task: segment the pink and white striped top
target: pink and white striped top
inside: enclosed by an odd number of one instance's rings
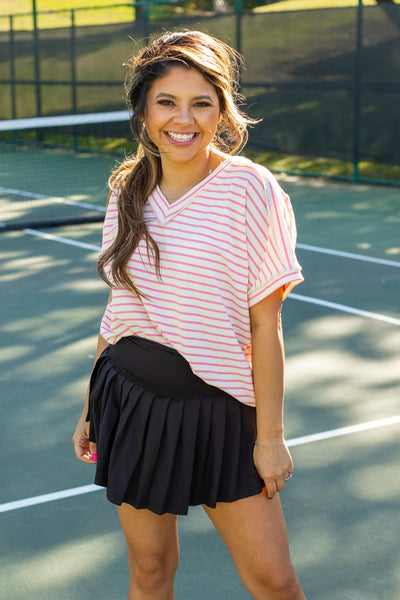
[[[156,186],[144,207],[144,217],[149,231],[160,250],[161,280],[156,274],[152,257],[148,255],[146,244],[143,239],[128,263],[128,271],[146,298],[140,300],[131,292],[122,288],[113,288],[111,301],[107,306],[101,325],[101,335],[113,345],[123,336],[137,335],[173,347],[185,357],[196,374],[208,383],[224,390],[245,404],[255,405],[251,365],[251,340],[249,308],[283,285],[286,294],[303,279],[294,251],[296,231],[294,218],[289,198],[268,170],[242,157],[228,157],[218,168],[171,205]],[[117,194],[113,193],[109,201],[103,231],[103,249],[108,248],[114,239],[117,226]],[[106,267],[106,274],[110,278],[110,269]]]

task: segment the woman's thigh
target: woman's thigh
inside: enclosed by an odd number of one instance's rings
[[[127,543],[129,563],[131,567],[142,568],[153,564],[163,566],[168,570],[175,571],[178,562],[179,548],[177,525],[177,516],[172,514],[158,515],[146,509],[137,509],[127,504],[122,504],[118,509],[119,518]]]

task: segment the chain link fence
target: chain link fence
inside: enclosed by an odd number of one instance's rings
[[[119,110],[123,104],[124,61],[154,33],[167,29],[186,28],[206,31],[230,43],[244,55],[247,68],[242,74],[242,91],[248,99],[248,112],[263,119],[250,133],[250,147],[260,151],[290,155],[347,161],[352,166],[351,179],[360,180],[360,167],[364,160],[384,165],[398,165],[400,161],[399,123],[400,87],[400,4],[388,2],[376,4],[353,1],[353,6],[331,9],[320,0],[320,8],[307,10],[284,10],[285,2],[248,9],[238,0],[231,6],[223,0],[216,0],[212,6],[191,0],[182,2],[138,2],[110,7],[46,12],[0,17],[0,118],[5,119]]]

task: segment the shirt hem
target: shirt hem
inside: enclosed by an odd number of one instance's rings
[[[282,287],[284,288],[283,299],[287,297],[292,289],[297,285],[304,281],[304,278],[299,270],[293,270],[286,273],[276,275],[276,277],[250,291],[248,295],[248,303],[250,308],[271,294],[278,289]]]

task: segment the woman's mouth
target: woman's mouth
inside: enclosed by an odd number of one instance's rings
[[[180,144],[189,144],[199,135],[197,132],[191,133],[181,133],[168,131],[167,130],[166,135],[173,143]]]

